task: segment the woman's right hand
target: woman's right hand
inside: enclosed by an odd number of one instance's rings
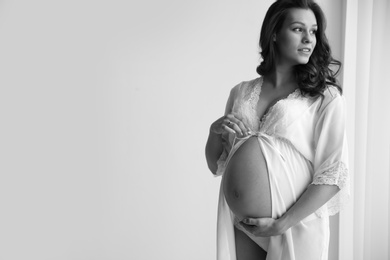
[[[210,128],[210,131],[217,134],[222,134],[226,132],[238,135],[236,136],[238,137],[244,137],[248,135],[250,131],[250,129],[249,128],[245,126],[241,119],[237,118],[234,114],[228,114],[220,118],[213,123],[212,124]]]

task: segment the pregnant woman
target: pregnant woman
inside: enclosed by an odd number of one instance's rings
[[[206,148],[206,157],[209,168],[214,174],[222,177],[218,210],[217,239],[217,260],[249,260],[253,259],[282,260],[304,260],[327,259],[329,239],[329,216],[337,213],[348,197],[349,176],[347,166],[347,147],[345,135],[345,106],[341,88],[335,79],[338,69],[335,73],[329,66],[341,67],[341,63],[333,58],[325,33],[325,19],[322,10],[315,2],[308,0],[278,0],[268,10],[261,29],[260,42],[262,61],[256,70],[261,77],[240,83],[231,90],[224,116],[215,121],[211,126]]]

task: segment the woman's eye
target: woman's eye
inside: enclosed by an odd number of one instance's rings
[[[298,32],[302,32],[302,28],[294,28],[293,31]]]
[[[317,30],[313,30],[312,29],[311,34],[313,34],[313,35],[317,33]]]

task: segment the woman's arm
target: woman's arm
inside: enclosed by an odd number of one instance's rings
[[[223,151],[222,138],[221,134],[218,134],[211,131],[211,128],[210,130],[205,151],[208,167],[213,174],[215,175],[218,167],[217,162]]]
[[[311,184],[301,196],[285,214],[278,219],[266,218],[250,218],[243,220],[242,227],[257,236],[263,237],[274,236],[282,234],[302,220],[317,210],[333,197],[339,191],[339,187],[335,185],[317,185]]]
[[[327,202],[335,195],[339,192],[340,188],[336,185],[318,185],[310,184],[307,189],[301,196],[293,205],[282,217],[278,219],[278,224],[283,231],[285,231],[299,222],[317,210]]]
[[[235,135],[238,137],[242,137],[248,134],[249,130],[244,124],[241,119],[232,114],[232,109],[234,101],[240,88],[241,84],[237,84],[234,88],[231,89],[229,97],[225,108],[225,112],[223,116],[211,124],[208,139],[206,145],[205,151],[208,167],[213,174],[217,174],[218,165],[217,163],[220,157],[224,150],[223,139],[222,135],[230,133]]]
[[[217,162],[221,155],[223,151],[222,134],[225,133],[229,133],[237,135],[239,137],[243,137],[248,134],[249,130],[242,121],[232,114],[228,114],[222,117],[217,120],[211,125],[205,151],[207,163],[210,170],[215,175],[218,167]]]

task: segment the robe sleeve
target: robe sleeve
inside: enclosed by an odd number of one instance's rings
[[[314,167],[314,174],[312,184],[317,185],[337,185],[340,191],[315,213],[320,217],[326,215],[333,215],[339,212],[342,207],[348,202],[350,194],[349,189],[350,177],[349,179],[347,145],[345,125],[345,99],[339,94],[334,93],[332,98],[327,97],[323,100],[324,108],[322,108],[317,122],[315,126],[314,135],[315,144]],[[327,101],[328,98],[332,100]]]
[[[232,147],[231,143],[232,139],[231,135],[227,134],[229,133],[225,133],[223,134],[222,135],[222,139],[223,151],[220,157],[217,162],[217,166],[218,166],[215,176],[222,176],[226,168],[226,160],[229,154]],[[241,84],[235,86],[235,87],[231,89],[229,97],[225,108],[225,112],[224,115],[231,113],[237,94]]]

